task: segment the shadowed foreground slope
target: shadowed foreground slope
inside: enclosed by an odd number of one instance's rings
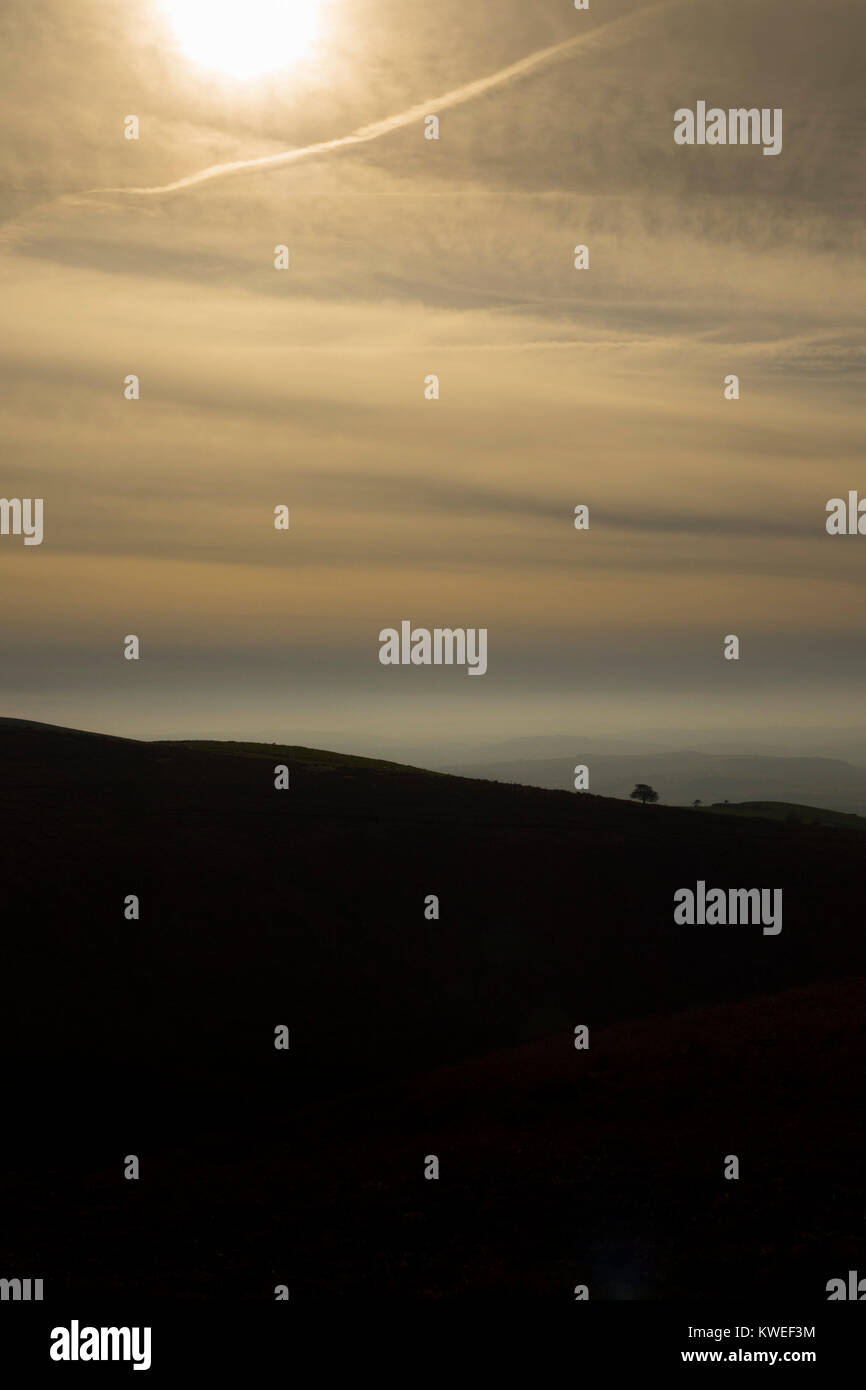
[[[692,1296],[700,1250],[707,1286],[736,1277],[748,1291],[766,1277],[813,1282],[861,1236],[857,1100],[863,1048],[861,975],[866,975],[861,831],[742,819],[466,780],[313,750],[233,745],[144,744],[12,722],[0,725],[5,903],[2,960],[4,1046],[9,1073],[4,1181],[16,1211],[5,1258],[78,1288],[131,1286],[179,1297],[267,1293],[288,1261],[284,1281],[326,1295],[329,1289],[431,1295],[513,1288],[553,1291],[582,1280],[607,1297]],[[783,888],[783,933],[765,938],[759,926],[680,927],[673,922],[673,891],[703,878],[709,886]],[[143,1180],[123,1182],[124,1154],[142,1155]],[[741,1155],[742,1181],[722,1181],[724,1154]],[[441,1182],[422,1180],[426,1153],[441,1155]],[[571,1046],[577,1023],[592,1030],[588,1054]],[[274,1025],[291,1028],[290,1051],[273,1050]],[[111,1254],[120,1240],[134,1241],[135,1267]],[[140,895],[141,921],[124,920],[124,897]],[[275,764],[290,767],[290,790],[274,791]],[[424,920],[424,897],[440,896],[441,920]]]
[[[57,1173],[57,1149],[50,1178],[20,1168],[7,1175],[3,1247],[9,1267],[45,1271],[52,1294],[65,1307],[71,1296],[198,1299],[271,1300],[276,1284],[288,1284],[292,1300],[347,1298],[466,1298],[545,1295],[567,1305],[578,1282],[588,1286],[591,1299],[760,1300],[763,1308],[805,1309],[826,1298],[827,1280],[866,1267],[866,1212],[863,1205],[862,1077],[866,1063],[866,979],[597,1031],[587,1052],[575,1052],[568,1038],[549,1040],[375,1089],[303,1106],[281,1122],[282,1139],[255,1143],[237,1131],[157,1141],[135,1132],[143,1178],[128,1184],[119,1176],[124,1146],[115,1142],[97,1160]],[[424,1180],[425,1157],[434,1152],[441,1162],[439,1181]],[[724,1180],[725,1158],[735,1152],[741,1164],[739,1181]]]

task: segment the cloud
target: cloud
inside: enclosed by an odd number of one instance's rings
[[[271,724],[288,699],[308,723],[327,700],[343,701],[347,730],[369,686],[365,718],[398,727],[465,716],[450,685],[448,714],[409,685],[382,684],[368,634],[395,620],[489,622],[498,662],[485,688],[511,700],[512,727],[524,730],[583,699],[599,718],[620,705],[589,698],[602,687],[647,710],[659,691],[701,690],[700,714],[715,682],[723,722],[740,697],[752,723],[773,720],[810,678],[841,701],[859,643],[864,573],[858,543],[822,534],[825,500],[861,483],[863,208],[851,173],[861,74],[844,53],[842,0],[732,0],[620,9],[613,0],[584,14],[557,0],[501,0],[495,11],[446,0],[401,24],[401,2],[353,0],[341,12],[325,61],[240,92],[206,79],[169,53],[148,8],[82,1],[87,23],[48,0],[16,12],[8,52],[23,65],[0,100],[7,141],[1,180],[10,222],[0,254],[5,495],[44,495],[47,541],[36,555],[0,539],[6,684],[59,701],[60,722],[103,724],[114,708],[178,728],[186,687],[206,692],[214,720],[229,728],[240,691]],[[785,107],[785,148],[777,161],[748,149],[678,150],[671,139],[673,109],[697,99]],[[146,628],[149,657],[132,681],[117,657],[116,634]],[[715,666],[717,635],[749,627],[748,659],[735,671]],[[99,719],[66,713],[62,690],[89,690]],[[292,507],[292,532],[277,537],[270,518],[277,501]],[[419,118],[444,111],[441,141],[424,141]],[[591,506],[592,530],[575,534],[571,510],[581,500]],[[142,114],[142,141],[123,141],[124,112]],[[484,731],[496,701],[484,692],[472,717]],[[759,634],[764,687],[775,681],[775,704],[753,681]],[[141,401],[123,401],[126,373],[141,375]],[[740,374],[741,401],[723,401],[726,373]],[[273,247],[291,246],[291,272],[274,271]],[[575,243],[590,245],[590,270],[573,269]],[[423,400],[426,374],[440,375],[441,400]],[[101,184],[120,192],[56,195]],[[819,673],[802,655],[821,648]]]
[[[213,165],[169,183],[152,187],[107,188],[86,190],[83,196],[122,193],[151,196],[181,191],[212,180],[243,172],[275,168],[352,146],[367,144],[421,120],[430,113],[436,114],[465,104],[531,75],[580,51],[594,51],[607,45],[609,41],[633,36],[635,30],[661,13],[683,4],[687,0],[661,0],[644,10],[624,16],[569,39],[535,52],[495,72],[440,95],[417,103],[405,110],[364,126],[347,135],[268,155]]]

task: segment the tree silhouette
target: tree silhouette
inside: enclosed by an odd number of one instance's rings
[[[695,808],[700,806],[702,804],[700,800],[701,799],[697,799],[692,803]]]
[[[630,799],[640,800],[642,804],[653,803],[659,800],[658,794],[652,787],[647,784],[638,783],[630,795]]]

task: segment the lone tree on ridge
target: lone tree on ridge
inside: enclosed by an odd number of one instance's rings
[[[658,794],[649,784],[638,783],[630,795],[630,799],[640,800],[643,805],[650,803],[656,803],[659,799]]]

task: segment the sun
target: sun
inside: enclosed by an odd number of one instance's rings
[[[246,79],[288,66],[308,53],[319,32],[321,0],[163,0],[164,8],[187,58],[198,64],[238,79]]]

